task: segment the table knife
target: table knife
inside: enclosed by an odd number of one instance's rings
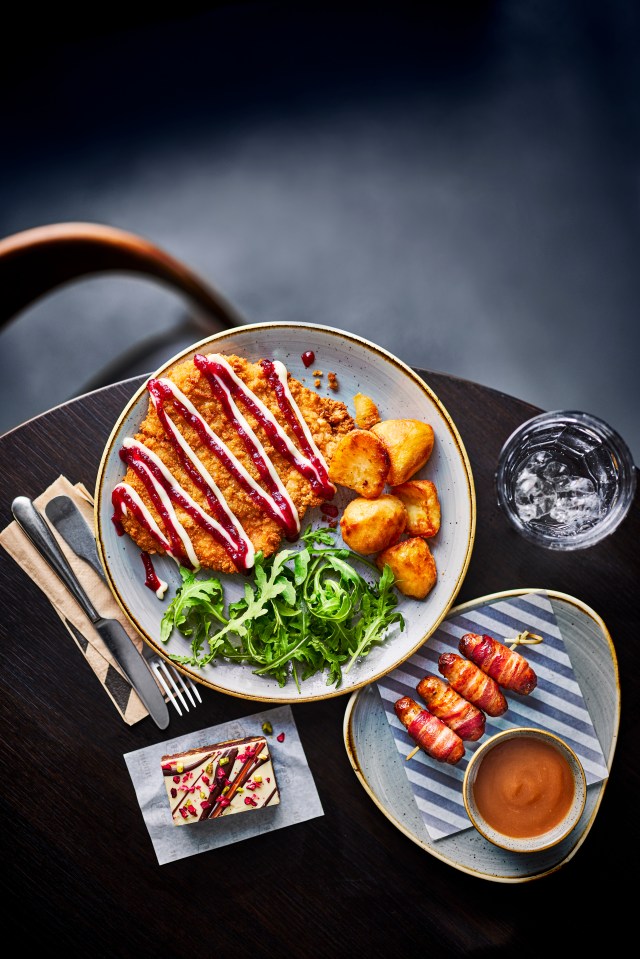
[[[164,729],[169,725],[169,711],[159,687],[141,655],[121,624],[116,619],[105,619],[96,610],[79,582],[43,518],[31,500],[24,496],[17,496],[12,503],[12,512],[15,519],[38,551],[76,600],[86,614],[125,674],[159,728]]]

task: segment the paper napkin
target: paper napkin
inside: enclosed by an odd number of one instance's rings
[[[160,865],[324,815],[317,789],[307,762],[290,706],[282,706],[174,738],[124,755],[141,811]],[[224,741],[263,734],[262,723],[271,722],[274,734],[267,736],[280,795],[280,804],[241,814],[178,826],[173,823],[161,766],[162,756]]]
[[[499,731],[516,726],[530,726],[548,729],[564,739],[579,757],[584,767],[587,785],[600,782],[608,776],[607,764],[569,657],[548,596],[542,592],[502,600],[446,619],[424,645],[407,661],[377,682],[379,693],[419,809],[430,837],[435,841],[470,827],[462,796],[462,781],[470,757],[488,737]],[[426,673],[441,676],[436,663],[441,652],[458,652],[459,639],[467,632],[488,634],[503,643],[526,629],[543,637],[543,642],[518,648],[539,676],[536,688],[528,697],[504,690],[509,706],[506,713],[498,718],[487,717],[485,733],[478,742],[465,742],[465,756],[454,766],[434,760],[420,749],[410,761],[405,759],[416,745],[394,713],[394,703],[403,696],[411,696],[419,705],[424,706],[416,690],[417,683]]]
[[[50,602],[121,717],[127,724],[132,725],[148,716],[148,711],[86,615],[35,548],[17,523],[13,521],[0,534],[0,544],[36,583]],[[126,619],[107,585],[85,561],[78,558],[54,529],[47,524],[96,609],[105,617],[118,619],[138,649],[142,649],[143,641]],[[93,502],[90,492],[81,484],[73,485],[65,476],[61,476],[33,501],[48,523],[44,510],[47,503],[57,495],[65,494],[71,497],[93,529]]]

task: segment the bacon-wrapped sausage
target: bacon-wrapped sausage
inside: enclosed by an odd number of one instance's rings
[[[438,665],[439,670],[456,692],[490,716],[495,717],[502,715],[508,708],[507,702],[497,683],[473,663],[454,653],[444,653],[439,656]]]
[[[456,692],[448,683],[434,675],[427,675],[417,684],[417,690],[431,713],[441,720],[463,740],[476,741],[482,736],[485,730],[486,718],[483,712]]]
[[[484,672],[491,677],[502,687],[524,695],[529,694],[537,685],[537,674],[522,655],[489,636],[467,633],[460,639],[459,646],[460,653],[473,662]]]
[[[425,709],[422,709],[411,697],[403,697],[395,703],[395,712],[414,741],[433,759],[453,765],[457,763],[464,755],[465,749],[462,739],[437,717]]]

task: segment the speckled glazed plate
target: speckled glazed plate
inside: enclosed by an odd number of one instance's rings
[[[322,674],[304,681],[299,693],[292,679],[282,688],[271,678],[254,675],[251,666],[217,661],[203,668],[180,667],[184,673],[207,686],[239,697],[270,702],[296,702],[326,698],[350,692],[370,683],[410,656],[442,621],[457,595],[469,563],[475,535],[476,507],[473,479],[466,451],[451,417],[427,384],[400,360],[374,344],[341,330],[319,326],[282,323],[246,325],[210,337],[181,352],[153,375],[165,376],[171,367],[199,353],[237,354],[255,362],[262,358],[281,360],[292,375],[314,389],[313,368],[324,370],[320,392],[344,402],[354,416],[353,397],[359,391],[373,397],[383,418],[414,418],[431,423],[435,434],[434,452],[418,477],[430,478],[438,489],[442,513],[442,528],[430,543],[440,573],[436,585],[423,602],[402,597],[399,606],[407,622],[404,632],[395,627],[386,640],[352,668],[339,688],[328,686]],[[157,574],[170,585],[162,602],[144,584],[144,573],[139,549],[128,536],[119,537],[112,521],[111,489],[124,477],[125,467],[118,454],[125,437],[134,435],[146,414],[149,397],[144,384],[124,409],[114,427],[101,460],[95,494],[95,528],[101,557],[113,594],[133,626],[152,647],[165,657],[189,654],[189,643],[175,631],[165,647],[160,642],[160,623],[165,610],[181,581],[176,563],[168,557],[153,557]],[[244,576],[220,576],[228,603],[243,595]],[[327,524],[319,509],[306,513],[304,523]],[[353,495],[342,489],[333,501],[340,509]],[[334,392],[327,387],[327,372],[336,372],[339,389]],[[301,357],[307,350],[315,353],[315,364],[306,370]]]
[[[412,841],[432,855],[459,870],[482,879],[506,883],[526,882],[553,873],[570,860],[585,840],[595,820],[608,779],[589,785],[583,815],[573,832],[556,846],[538,853],[526,854],[509,852],[491,844],[472,827],[435,841],[430,838],[421,816],[388,723],[377,687],[374,683],[354,692],[348,702],[344,720],[344,741],[351,764],[362,786],[385,816]],[[550,590],[519,589],[491,595],[451,609],[448,615],[452,616],[507,598],[543,591],[549,598],[609,769],[615,752],[620,715],[620,690],[617,660],[612,639],[603,621],[590,607],[569,595]]]

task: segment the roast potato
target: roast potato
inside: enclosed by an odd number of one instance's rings
[[[386,447],[382,440],[369,430],[356,429],[344,435],[335,449],[329,464],[329,478],[335,483],[353,490],[366,499],[374,499],[382,493],[388,478],[390,461]]]
[[[361,554],[375,553],[398,541],[405,528],[407,515],[401,500],[390,494],[383,494],[375,499],[357,498],[348,503],[343,512],[340,522],[340,528],[344,542],[354,551]]]
[[[383,571],[385,564],[389,565],[394,573],[398,590],[405,595],[418,599],[424,599],[437,582],[437,572],[435,560],[425,540],[420,537],[413,537],[390,546],[378,553],[375,561],[379,569]]]
[[[374,425],[370,430],[383,441],[389,455],[390,463],[388,482],[390,486],[397,486],[407,481],[424,466],[432,453],[434,442],[434,432],[431,426],[425,422],[413,419],[388,419]]]
[[[437,534],[440,528],[441,512],[437,490],[435,484],[429,480],[411,480],[392,488],[391,493],[402,501],[407,514],[406,533],[412,536],[421,536],[430,538]]]
[[[368,396],[360,392],[354,395],[355,418],[358,428],[368,430],[374,425],[380,422],[381,418],[377,407],[373,400]]]

